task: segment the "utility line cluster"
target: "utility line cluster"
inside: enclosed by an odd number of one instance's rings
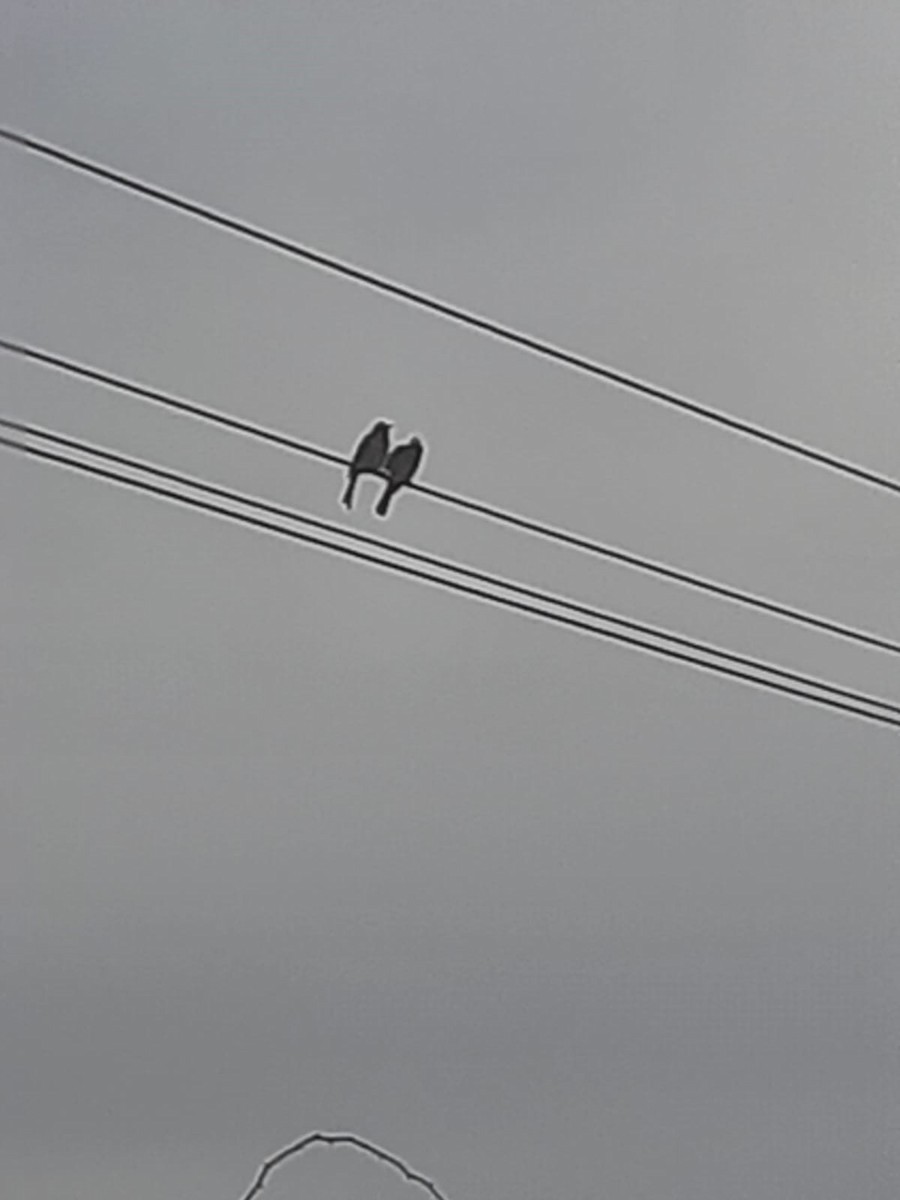
[[[900,729],[900,705],[671,632],[453,562],[327,522],[285,506],[277,505],[20,421],[0,417],[0,427],[179,485],[173,488],[63,454],[13,440],[0,434],[0,448],[8,449],[276,535],[294,540],[481,600],[746,683]],[[390,554],[439,569],[440,575],[273,522],[273,516],[384,550]],[[182,487],[229,502],[222,504],[187,494]],[[459,581],[471,579],[488,585],[490,590]],[[624,633],[595,622],[618,626],[633,632]],[[527,603],[517,598],[522,595],[538,603]]]
[[[900,481],[835,455],[715,409],[574,352],[564,350],[543,339],[535,337],[362,268],[189,199],[10,128],[0,126],[0,140],[99,179],[350,280],[556,362],[663,403],[784,452],[799,457],[900,496]]]
[[[669,581],[875,649],[900,655],[900,642],[763,597],[580,535],[439,488],[413,481],[406,488],[435,500],[521,530],[610,560]],[[258,424],[36,347],[0,337],[0,350],[41,364],[180,413],[298,454],[343,467],[349,465],[347,457]]]
[[[878,723],[900,728],[900,704],[741,654],[382,539],[12,418],[0,418],[0,427],[18,438],[0,436],[0,447],[229,520],[532,616],[756,686]],[[900,482],[846,460],[730,416],[409,288],[28,136],[0,127],[0,139],[10,143],[472,328],[659,401],[881,489],[900,494]],[[900,654],[900,642],[786,605],[472,499],[413,481],[408,488],[434,500],[716,596],[888,653]],[[282,433],[13,339],[0,338],[0,350],[332,465],[347,466],[348,458]],[[297,524],[330,535],[326,538],[298,530]],[[374,548],[379,554],[356,548],[347,542]],[[45,449],[46,443],[76,454]],[[127,468],[124,473],[102,463]]]

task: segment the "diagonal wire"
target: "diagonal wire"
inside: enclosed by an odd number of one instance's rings
[[[899,496],[900,480],[891,477],[711,407],[535,337],[362,268],[149,183],[8,127],[0,127],[1,140],[129,191],[327,271],[586,374],[640,394],[738,434]]]
[[[655,645],[633,635],[600,627],[585,620],[437,575],[419,568],[387,560],[375,554],[333,542],[215,502],[187,495],[174,489],[135,478],[113,470],[0,436],[0,447],[11,450],[161,498],[291,540],[307,544],[352,559],[534,617],[638,649],[653,655],[684,663],[694,667],[876,723],[900,729],[900,718],[801,688],[667,646]]]
[[[900,642],[764,597],[572,532],[498,508],[489,504],[413,481],[408,488],[432,499],[526,532],[732,602],[872,648],[900,655]],[[349,461],[347,457],[260,425],[15,340],[0,337],[0,350],[141,399],[295,453],[345,467]]]
[[[749,656],[585,604],[435,555],[415,550],[373,535],[344,527],[329,521],[176,471],[26,422],[0,416],[0,428],[84,454],[234,503],[391,553],[397,556],[494,587],[598,621],[602,621],[694,651],[828,693],[859,703],[875,706],[900,716],[900,704],[848,688]]]

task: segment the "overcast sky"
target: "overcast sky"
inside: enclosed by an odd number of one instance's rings
[[[427,588],[7,454],[0,462],[0,788],[0,1183],[15,1200],[227,1200],[241,1195],[262,1157],[311,1128],[349,1128],[406,1157],[460,1200],[894,1200],[900,1178],[900,782],[897,734]],[[780,431],[900,476],[898,175],[900,10],[892,0],[559,0],[5,1],[2,16],[2,121]],[[898,501],[287,260],[3,145],[2,332],[343,451],[379,415],[428,442],[424,480],[851,623],[900,638]],[[0,362],[4,411],[861,688],[900,695],[896,663],[499,528],[409,494],[385,526],[371,518],[372,483],[349,519],[338,506],[339,472],[5,357]],[[392,1200],[409,1187],[351,1152],[318,1150],[271,1179],[270,1196]]]

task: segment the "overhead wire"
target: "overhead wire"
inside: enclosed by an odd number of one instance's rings
[[[244,524],[269,533],[296,540],[437,586],[686,664],[693,667],[882,724],[900,728],[897,704],[694,641],[532,588],[379,539],[342,528],[325,521],[126,456],[4,417],[1,424],[12,431],[45,439],[135,470],[250,508],[371,545],[400,556],[437,566],[444,575],[401,563],[280,524],[262,517],[117,471],[0,435],[1,447]],[[668,645],[658,645],[639,637],[591,623],[598,620],[614,623],[706,654],[751,665],[750,671]],[[487,582],[489,586],[539,599],[537,605],[447,577],[446,572]],[[591,620],[542,607],[546,603],[590,616]],[[802,686],[759,675],[756,670],[790,679]]]
[[[900,496],[900,480],[704,404],[582,355],[559,347],[546,340],[523,332],[375,273],[145,181],[9,127],[0,127],[0,138],[7,143],[96,178],[344,278],[576,370],[651,399],[705,421],[879,489]]]
[[[23,421],[0,416],[0,428],[56,445],[137,471],[284,519],[383,550],[395,555],[520,595],[624,628],[749,668],[862,703],[875,705],[900,716],[900,704],[850,689],[750,656],[741,654],[598,608],[462,564],[301,512],[297,509],[274,503],[179,472]]]
[[[704,593],[877,650],[900,655],[900,642],[758,595],[584,536],[413,480],[408,486],[413,491],[440,502],[546,539],[551,540]],[[348,458],[292,436],[62,356],[12,339],[0,337],[0,350],[141,399],[171,410],[284,449],[334,465],[347,467]]]

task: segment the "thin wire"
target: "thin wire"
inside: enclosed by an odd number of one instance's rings
[[[353,530],[282,505],[276,504],[166,468],[16,419],[0,417],[0,427],[137,471],[284,519],[386,551],[397,556],[495,587],[596,620],[602,621],[743,666],[864,704],[873,705],[900,716],[900,704],[851,689],[688,637],[538,589],[434,555],[412,549],[379,537]]]
[[[899,496],[900,481],[891,477],[705,405],[555,345],[349,263],[146,182],[10,128],[0,127],[0,139],[76,170],[95,177],[243,237],[390,296],[625,389],[630,390],[751,439]]]
[[[607,559],[651,575],[872,648],[900,656],[900,642],[769,599],[577,534],[465,497],[414,481],[407,488],[437,501],[487,518],[491,520]],[[349,463],[348,458],[296,438],[35,347],[0,336],[0,350],[134,396],[169,409],[302,455],[343,467]]]
[[[333,1133],[317,1131],[308,1134],[296,1141],[287,1145],[262,1163],[252,1184],[242,1200],[253,1200],[264,1188],[269,1174],[278,1169],[287,1159],[304,1154],[312,1145],[320,1144],[331,1146],[348,1145],[390,1167],[407,1181],[427,1192],[436,1200],[448,1200],[434,1181],[413,1169],[406,1161],[375,1144],[352,1133]]]
[[[632,635],[598,627],[581,619],[552,611],[401,563],[390,562],[376,555],[277,524],[271,521],[156,484],[33,446],[27,446],[0,435],[0,447],[14,451],[149,494],[291,540],[300,542],[392,572],[534,617],[632,647],[653,655],[688,664],[698,669],[717,674],[869,721],[900,729],[900,718],[874,711],[783,683],[665,646],[654,645]]]

